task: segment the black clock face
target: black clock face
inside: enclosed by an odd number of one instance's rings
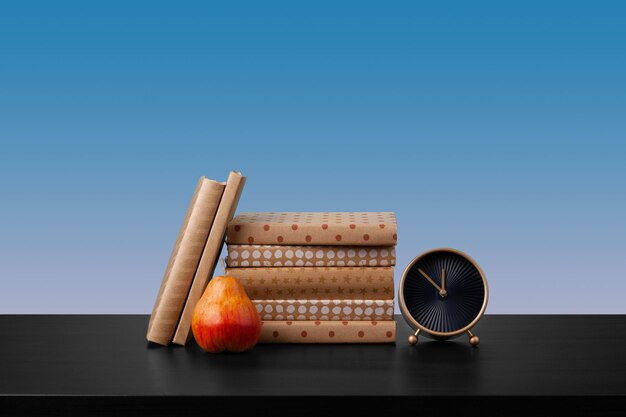
[[[417,259],[408,270],[404,279],[402,290],[406,307],[410,315],[423,327],[433,332],[448,333],[463,329],[472,323],[480,314],[485,300],[486,288],[480,272],[472,262],[460,254],[452,251],[438,250],[426,254]]]

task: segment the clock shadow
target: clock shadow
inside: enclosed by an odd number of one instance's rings
[[[475,348],[463,340],[447,340],[443,341],[433,340],[420,340],[419,343],[411,347],[413,352],[412,355],[421,360],[432,363],[458,364],[463,365],[471,363],[477,360],[480,352],[480,348]]]
[[[470,395],[479,391],[482,384],[484,366],[480,347],[473,347],[464,339],[439,341],[420,338],[419,342],[413,346],[407,345],[401,348],[402,354],[405,358],[401,362],[406,365],[402,373],[403,389],[408,395],[446,395],[451,393],[459,395]],[[442,391],[440,387],[447,387]]]

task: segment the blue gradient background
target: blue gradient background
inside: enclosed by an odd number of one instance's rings
[[[484,268],[491,287],[489,313],[626,313],[626,187],[626,6],[621,2],[269,2],[215,4],[144,2],[23,2],[0,4],[0,313],[146,313],[151,310],[170,252],[198,176],[223,180],[232,168],[249,176],[239,211],[396,211],[399,221],[397,280],[412,257],[431,247],[450,246],[469,252]]]

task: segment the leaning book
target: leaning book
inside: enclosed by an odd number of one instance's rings
[[[190,288],[208,238],[225,187],[224,183],[210,180],[202,176],[197,184],[166,268],[150,319],[147,334],[147,340],[164,346],[171,342],[187,299]]]

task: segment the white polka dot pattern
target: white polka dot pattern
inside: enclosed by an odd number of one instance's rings
[[[262,320],[319,320],[341,321],[345,320],[352,321],[378,321],[393,320],[394,300],[252,300]],[[363,309],[361,305],[368,306]]]
[[[366,266],[370,267],[383,266],[395,266],[395,247],[374,247],[367,249],[356,249],[348,247],[335,246],[284,246],[262,245],[228,245],[228,256],[226,261],[228,267],[242,267],[257,266],[269,267],[294,265],[299,266]],[[259,264],[255,265],[249,261],[251,257]]]

